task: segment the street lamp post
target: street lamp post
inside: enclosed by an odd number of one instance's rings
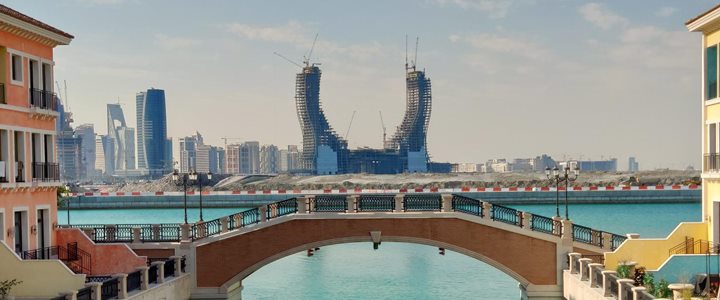
[[[203,208],[202,195],[203,183],[202,174],[197,172],[193,170],[188,173],[179,173],[178,170],[174,170],[173,175],[173,180],[176,184],[180,184],[182,181],[184,193],[184,202],[185,224],[187,224],[187,190],[188,184],[193,185],[196,183],[199,185],[199,207],[200,211],[199,220],[201,223],[203,220]],[[211,180],[213,175],[211,171],[204,175],[206,175],[208,181]]]
[[[196,180],[199,186],[199,199],[200,213],[199,218],[200,216],[200,222],[204,221],[203,220],[203,204],[202,199],[203,183],[202,174],[197,172],[193,171],[190,175],[191,180]],[[206,175],[208,182],[212,179],[213,173],[209,171]]]
[[[172,178],[175,183],[178,184],[182,183],[183,185],[184,197],[184,224],[188,224],[187,211],[187,185],[189,178],[188,179],[188,174],[182,173],[184,174],[179,174],[177,169],[176,168],[172,174]]]
[[[565,219],[569,220],[568,190],[570,181],[574,181],[578,178],[580,170],[576,167],[571,172],[571,168],[567,165],[563,170],[562,175],[556,165],[552,170],[548,167],[546,170],[546,174],[547,178],[551,180],[555,179],[556,189],[556,216],[559,217],[559,183],[564,180],[565,184]]]

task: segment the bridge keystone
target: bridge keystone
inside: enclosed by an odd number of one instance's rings
[[[377,249],[378,247],[381,243],[381,231],[371,231],[370,234],[374,249]]]

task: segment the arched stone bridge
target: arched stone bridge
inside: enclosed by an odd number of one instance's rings
[[[468,198],[450,195],[388,195],[330,196],[318,195],[271,204],[258,210],[260,219],[258,224],[199,239],[186,250],[198,285],[193,295],[204,298],[239,298],[243,279],[262,267],[283,257],[312,248],[351,242],[372,242],[378,244],[383,241],[404,242],[429,245],[455,251],[480,260],[502,271],[518,281],[525,299],[562,299],[562,270],[565,266],[568,252],[580,252],[598,255],[612,247],[613,235],[578,226],[570,230],[573,225],[568,221],[555,220]],[[220,220],[221,230],[230,226],[222,224],[252,219],[253,211]],[[204,229],[199,230],[202,238]],[[603,236],[608,243],[602,243]]]
[[[384,241],[415,243],[448,249],[480,260],[500,270],[518,281],[523,299],[562,299],[562,270],[567,266],[567,254],[573,252],[594,255],[613,250],[623,241],[624,237],[573,224],[569,221],[544,217],[506,207],[456,195],[434,194],[368,195],[320,195],[289,199],[200,224],[180,225],[181,243],[139,243],[145,234],[138,228],[134,228],[135,242],[130,246],[140,253],[147,254],[164,249],[187,257],[188,270],[193,276],[193,299],[240,299],[243,279],[264,266],[286,256],[309,249],[336,244],[355,242],[369,242],[379,245]],[[122,233],[118,228],[111,234]]]

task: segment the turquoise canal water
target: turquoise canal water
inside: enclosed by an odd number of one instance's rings
[[[375,251],[370,243],[354,243],[323,247],[313,256],[309,257],[303,252],[286,257],[268,265],[243,280],[243,299],[507,299],[519,299],[519,291],[515,280],[487,264],[448,250],[444,256],[438,254],[438,248],[421,245],[385,242]],[[611,232],[623,234],[629,232],[639,233],[643,237],[663,237],[672,231],[680,221],[700,221],[700,203],[690,204],[578,204],[570,206],[570,217],[576,223]],[[71,224],[183,223],[183,209],[126,209],[122,210],[86,210],[69,212]],[[512,205],[518,209],[548,216],[555,215],[555,205]],[[203,209],[204,220],[209,220],[244,210],[243,208]],[[188,209],[188,219],[191,223],[199,218],[198,209]],[[60,224],[67,224],[67,211],[58,211]],[[565,215],[562,207],[560,215]]]

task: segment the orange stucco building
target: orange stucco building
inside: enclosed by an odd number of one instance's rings
[[[57,188],[60,184],[56,150],[56,120],[59,115],[57,101],[54,91],[54,70],[53,47],[69,44],[73,36],[0,4],[0,240],[19,255],[24,251],[54,246],[56,241],[54,232],[57,227]]]

